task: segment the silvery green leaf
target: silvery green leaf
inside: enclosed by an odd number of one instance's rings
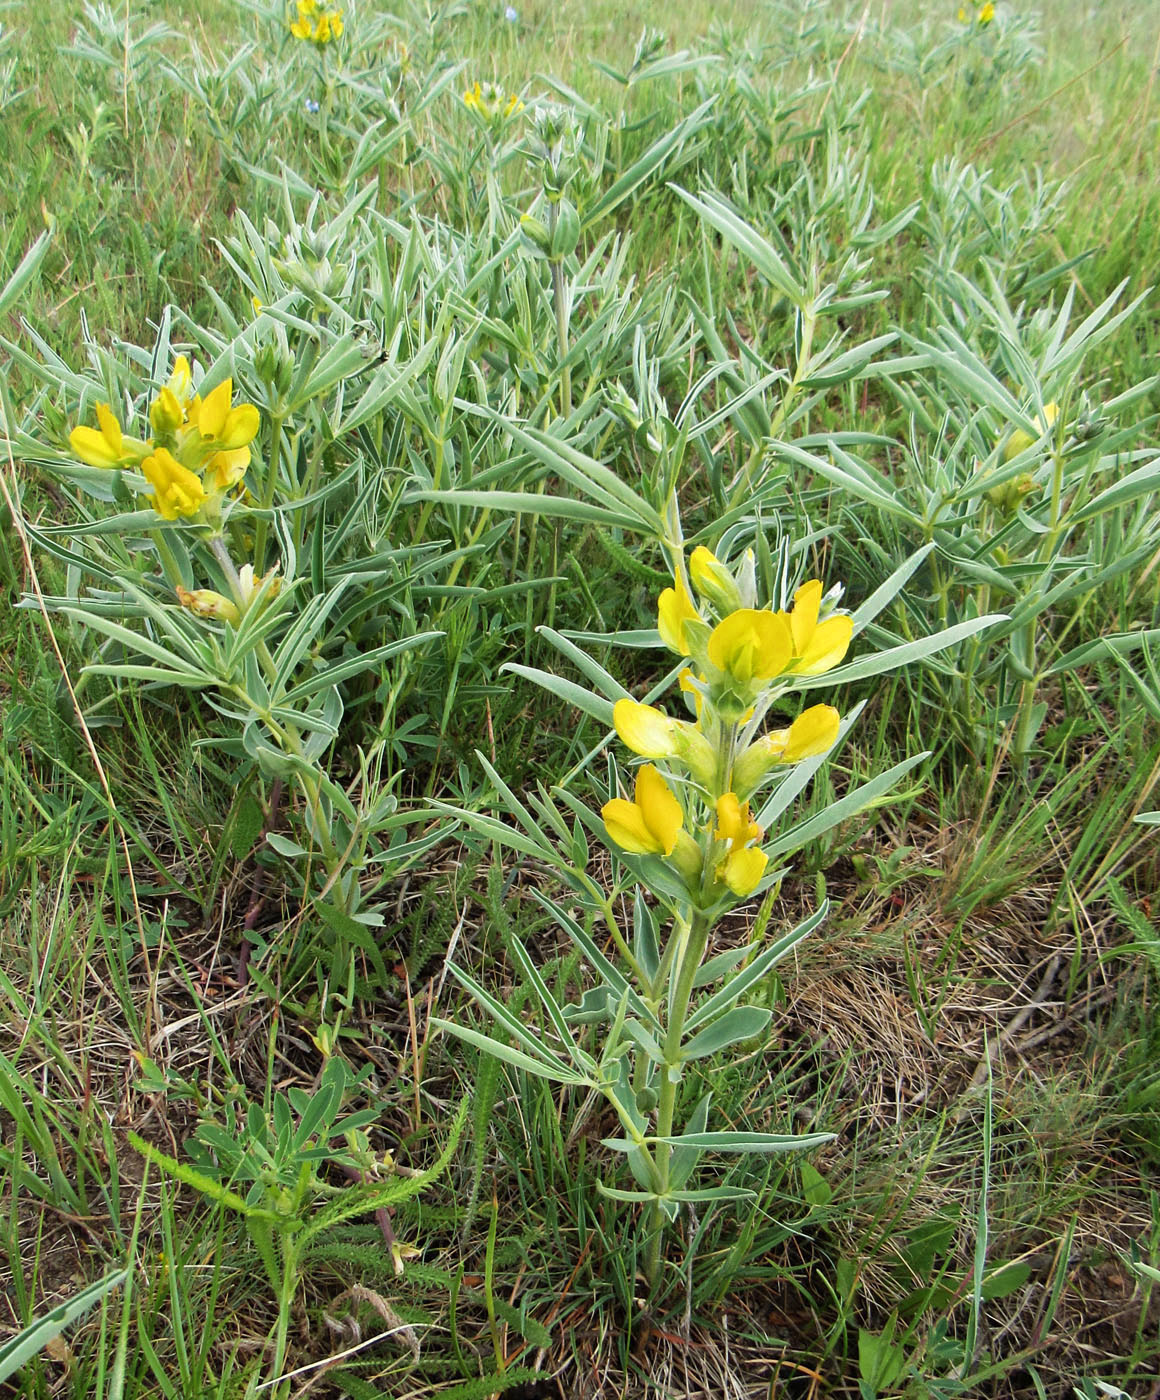
[[[75,1321],[79,1319],[126,1279],[129,1270],[122,1268],[87,1286],[73,1296],[32,1321],[0,1346],[0,1383],[5,1382]]]
[[[751,1006],[735,1006],[696,1034],[681,1049],[681,1059],[688,1060],[709,1056],[730,1045],[756,1037],[765,1029],[772,1017],[772,1012],[766,1008]]]
[[[737,1131],[710,1131],[667,1137],[648,1137],[648,1143],[664,1143],[676,1148],[695,1148],[700,1150],[727,1153],[777,1153],[795,1150],[804,1150],[834,1140],[836,1135],[831,1133],[777,1134]]]

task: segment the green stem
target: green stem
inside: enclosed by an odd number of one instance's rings
[[[183,581],[183,576],[165,535],[164,529],[158,528],[150,531],[150,535],[155,547],[168,583],[174,588]]]
[[[687,938],[670,996],[668,1023],[663,1046],[663,1060],[657,1114],[657,1138],[668,1138],[672,1135],[681,1064],[681,1047],[696,975],[704,955],[711,926],[709,918],[700,911],[696,911],[688,928]],[[645,1276],[655,1289],[659,1278],[662,1238],[666,1216],[657,1200],[650,1209],[650,1233],[645,1256]],[[668,1193],[672,1148],[668,1142],[656,1142],[653,1162],[657,1194],[662,1197]]]
[[[280,413],[273,416],[273,424],[269,463],[261,501],[261,508],[265,514],[258,520],[255,533],[253,562],[256,576],[264,571],[265,554],[269,525],[268,514],[273,508],[280,466],[284,418]]]
[[[767,438],[771,440],[775,439],[786,421],[790,408],[809,369],[816,319],[813,313],[803,310],[802,337],[794,375],[772,420]],[[729,498],[728,508],[733,509],[750,492],[753,469],[763,453],[765,438],[753,448],[738,481]]]

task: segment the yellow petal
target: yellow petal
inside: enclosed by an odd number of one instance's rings
[[[232,380],[228,378],[217,385],[212,392],[201,401],[197,424],[203,438],[217,438],[220,434],[230,410],[232,395]]]
[[[110,447],[119,457],[123,453],[123,434],[119,423],[107,404],[98,402],[96,406],[96,412],[101,433]]]
[[[816,627],[807,647],[793,667],[795,674],[809,676],[820,675],[836,666],[845,656],[852,637],[853,619],[847,615],[838,615],[827,619]]]
[[[837,740],[840,722],[839,712],[832,706],[820,704],[806,710],[794,720],[788,731],[780,731],[779,737],[783,739],[781,758],[785,763],[794,763],[826,753]]]
[[[701,620],[682,581],[678,577],[675,587],[663,590],[658,599],[658,630],[664,644],[671,650],[682,656],[689,656],[689,648],[685,641],[683,625],[686,620]]]
[[[768,858],[764,851],[754,847],[748,847],[732,851],[725,861],[720,873],[726,884],[733,893],[740,897],[748,896],[759,884],[767,866]]]
[[[91,466],[103,468],[113,468],[122,462],[122,454],[111,447],[105,433],[89,427],[79,426],[72,430],[69,436],[69,442],[73,452],[81,461]]]
[[[766,610],[738,609],[725,618],[711,633],[708,644],[708,656],[713,665],[743,683],[754,679],[766,680],[782,673],[793,656],[793,645],[789,622],[783,614],[775,614]]]
[[[658,854],[661,849],[656,838],[646,825],[641,809],[636,803],[618,798],[610,801],[603,806],[601,814],[608,834],[617,845],[632,854]]]
[[[794,655],[803,656],[816,628],[823,591],[822,583],[818,580],[810,580],[795,591],[793,608],[790,617],[793,639]]]
[[[260,415],[258,410],[253,404],[243,403],[231,409],[227,414],[219,432],[214,435],[222,450],[229,451],[243,447],[250,443],[257,434],[260,424]]]
[[[744,841],[744,834],[746,823],[742,818],[742,809],[738,797],[731,791],[719,797],[716,803],[717,827],[714,834],[716,839],[733,841],[738,840]]]
[[[672,756],[676,751],[674,740],[674,722],[654,707],[625,698],[616,702],[613,709],[614,727],[621,740],[634,752],[644,757],[655,758]]]
[[[658,770],[651,765],[644,765],[638,772],[635,789],[636,804],[642,813],[645,825],[656,841],[660,850],[667,856],[671,854],[676,843],[677,835],[683,824],[683,812],[679,802]]]
[[[250,447],[245,446],[233,450],[215,453],[206,464],[205,478],[210,490],[216,493],[224,492],[241,481],[251,458]]]
[[[205,500],[206,496],[201,480],[181,464],[165,448],[157,448],[152,455],[145,458],[141,464],[142,473],[154,488],[153,500],[154,508],[164,518],[171,521],[181,517],[191,517],[197,514]]]

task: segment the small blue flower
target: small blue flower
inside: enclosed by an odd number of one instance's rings
[[[320,103],[316,100],[308,97],[305,101],[305,108],[308,113],[313,114],[318,112],[320,108]]]
[[[516,23],[518,20],[518,12],[515,7],[509,4],[505,7],[504,14],[505,20],[510,23]]]

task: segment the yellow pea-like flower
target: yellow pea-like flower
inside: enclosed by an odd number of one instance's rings
[[[995,7],[991,0],[988,0],[980,9],[977,17],[980,25],[986,25],[991,23],[995,17]]]
[[[759,842],[764,836],[764,829],[752,819],[748,803],[741,801],[735,792],[727,792],[716,801],[717,823],[713,838],[728,843],[728,851],[716,866],[716,875],[736,896],[743,897],[753,892],[763,875],[768,861],[766,853],[758,848],[749,846],[750,841]]]
[[[629,749],[643,757],[676,759],[687,767],[697,781],[709,785],[716,774],[717,757],[712,745],[695,724],[670,718],[655,707],[624,698],[616,702],[613,708],[613,721],[616,732]]]
[[[205,480],[212,493],[225,492],[242,480],[251,458],[251,453],[248,445],[234,450],[219,452],[213,455],[206,464]]]
[[[765,742],[781,762],[789,764],[820,755],[828,751],[837,740],[840,723],[839,712],[832,706],[819,704],[802,712],[787,729],[772,732],[765,736]]]
[[[706,546],[697,546],[688,562],[691,579],[699,594],[721,612],[727,614],[742,608],[741,594],[731,573]]]
[[[820,675],[836,666],[845,656],[852,638],[853,620],[847,615],[832,616],[819,623],[818,618],[823,592],[820,580],[810,580],[795,591],[793,608],[788,618],[791,631],[794,661],[791,669],[794,674],[808,676]]]
[[[714,835],[716,839],[729,841],[732,847],[737,848],[751,841],[760,841],[764,836],[764,829],[752,820],[748,802],[741,802],[736,793],[728,792],[719,797],[716,804],[717,826]]]
[[[69,435],[70,446],[77,457],[90,466],[106,468],[116,467],[126,460],[123,432],[119,423],[107,404],[98,403],[96,407],[99,429],[82,426],[75,427]]]
[[[164,448],[159,447],[141,463],[141,471],[153,488],[153,503],[156,510],[164,519],[172,521],[182,517],[192,517],[198,513],[207,496],[200,478],[181,464]]]
[[[730,852],[717,873],[734,895],[743,898],[753,893],[763,876],[769,859],[764,851],[755,847],[744,847]]]
[[[679,655],[686,656],[691,653],[684,636],[684,622],[689,621],[701,621],[700,616],[681,578],[677,576],[674,587],[663,590],[658,598],[658,630],[664,645]]]
[[[638,770],[633,802],[618,798],[610,800],[602,809],[602,817],[608,834],[616,844],[629,853],[671,855],[677,843],[678,835],[683,825],[683,812],[679,802],[663,777],[655,767],[646,764]]]
[[[169,387],[165,385],[149,409],[150,422],[155,432],[168,435],[175,433],[184,421],[184,411],[181,403],[176,395]]]
[[[839,712],[832,706],[820,704],[803,711],[788,728],[772,731],[752,744],[739,755],[734,764],[733,779],[735,790],[742,795],[747,795],[755,790],[767,774],[776,766],[793,764],[826,753],[837,740],[840,723]]]
[[[789,621],[785,615],[757,609],[737,609],[726,617],[713,629],[708,642],[708,658],[714,666],[742,685],[771,679],[783,673],[793,658],[794,648]]]

